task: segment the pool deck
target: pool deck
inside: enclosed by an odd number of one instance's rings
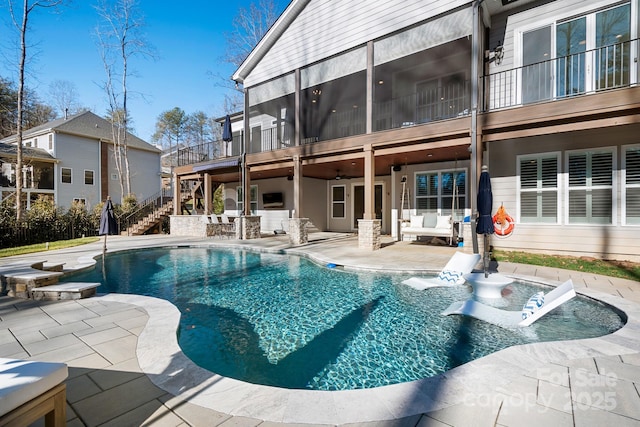
[[[180,352],[175,335],[179,314],[174,306],[160,299],[138,296],[111,294],[73,301],[47,302],[0,297],[0,357],[66,362],[70,369],[67,384],[67,417],[69,426],[264,426],[335,425],[412,427],[439,426],[640,426],[640,282],[557,269],[501,262],[496,268],[501,274],[556,285],[571,277],[578,292],[604,301],[624,312],[629,320],[622,329],[608,336],[584,340],[531,344],[509,348],[458,367],[438,377],[374,389],[337,392],[280,389],[251,385],[215,375],[195,366]],[[374,252],[357,249],[357,237],[329,233],[311,233],[308,245],[291,248],[286,235],[245,241],[154,236],[132,237],[108,236],[108,251],[177,245],[244,247],[266,251],[288,251],[305,255],[321,263],[332,263],[351,268],[413,272],[435,272],[441,269],[457,248],[383,240],[383,248]],[[65,271],[89,265],[88,260],[102,252],[102,241],[90,245],[0,259],[0,268],[14,262],[64,263]]]

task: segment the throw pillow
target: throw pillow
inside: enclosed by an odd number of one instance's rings
[[[443,229],[447,229],[451,227],[451,216],[437,216],[436,228]]]
[[[417,216],[411,216],[410,222],[410,226],[413,228],[422,228],[423,224],[423,216],[421,215]]]
[[[538,292],[530,297],[523,307],[522,312],[522,318],[523,320],[534,314],[538,309],[542,307],[544,303],[544,292]]]
[[[465,280],[462,272],[460,272],[449,270],[444,270],[437,276],[437,280],[444,282],[451,285],[459,285],[464,284]]]

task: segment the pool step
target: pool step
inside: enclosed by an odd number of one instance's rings
[[[34,288],[31,291],[32,300],[46,300],[50,301],[65,300],[73,300],[77,299],[88,298],[95,295],[100,283],[94,282],[70,282],[53,285],[45,286]]]

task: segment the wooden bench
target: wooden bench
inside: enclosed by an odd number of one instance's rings
[[[46,427],[57,427],[66,425],[66,386],[64,382],[68,375],[67,365],[63,363],[54,363],[0,358],[0,426],[23,426],[30,425],[44,416]]]
[[[31,291],[31,297],[35,300],[46,300],[50,301],[65,300],[72,300],[91,297],[95,295],[97,289],[101,284],[97,282],[70,282],[34,288]]]

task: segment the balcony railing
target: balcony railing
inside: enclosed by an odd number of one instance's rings
[[[484,93],[484,111],[499,109],[558,99],[637,84],[638,78],[637,60],[638,56],[638,39],[637,39],[556,58],[488,75],[483,78],[482,86]]]
[[[470,93],[467,82],[434,87],[405,96],[392,99],[388,101],[379,102],[374,104],[374,115],[373,124],[374,130],[379,131],[410,126],[467,115],[470,107],[469,102]]]
[[[180,166],[188,165],[231,156],[239,156],[242,151],[242,135],[235,135],[232,141],[213,141],[201,144],[180,148],[177,152],[177,165]]]

